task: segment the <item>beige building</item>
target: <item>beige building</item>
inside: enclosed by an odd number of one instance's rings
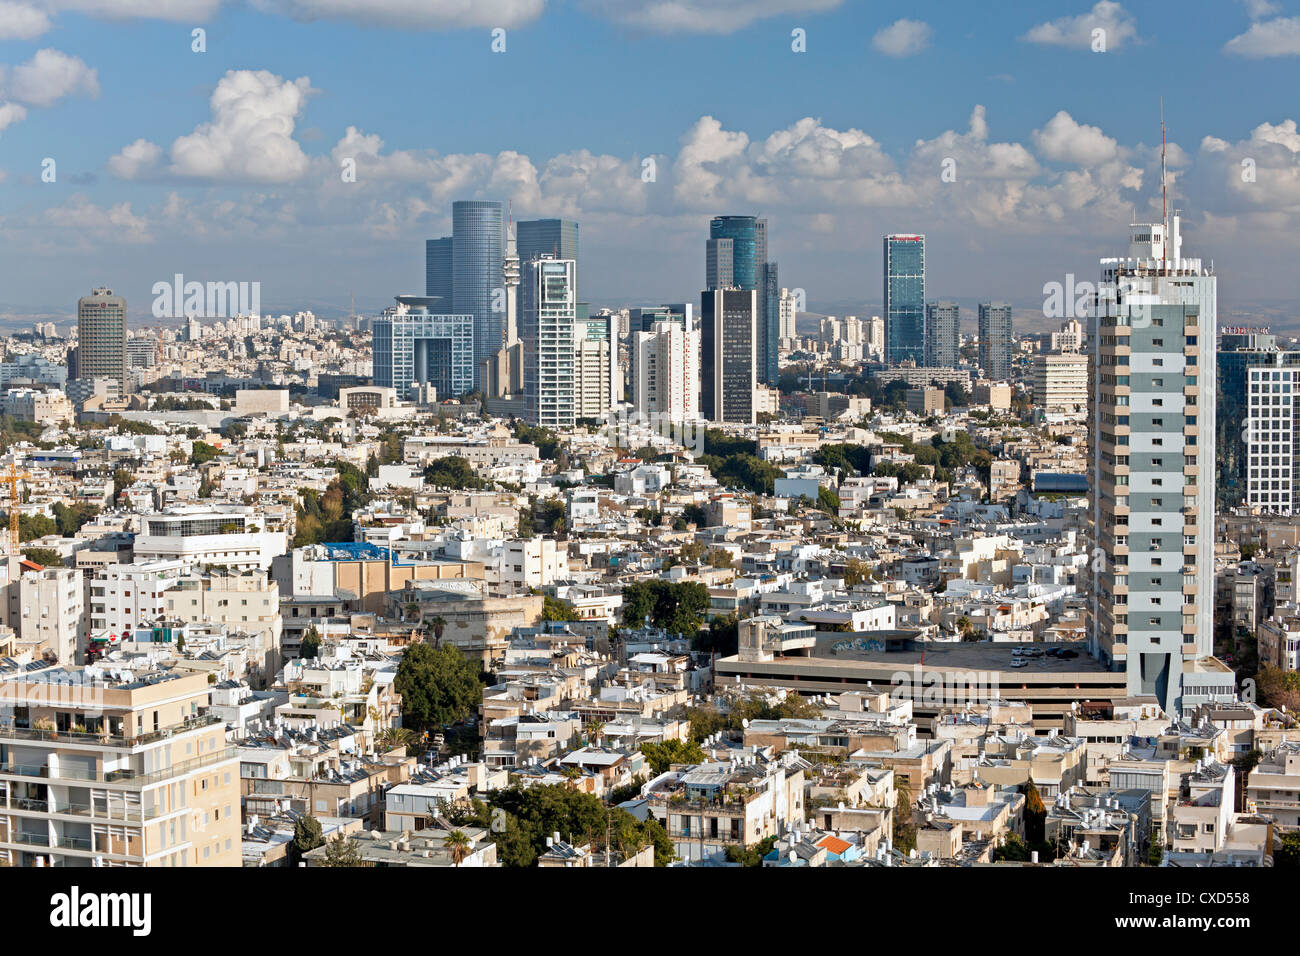
[[[16,420],[36,423],[42,425],[61,423],[71,423],[75,418],[75,410],[63,392],[24,388],[9,390],[5,398],[4,407],[5,413]]]
[[[923,386],[915,388],[909,388],[906,393],[906,406],[908,411],[915,415],[924,417],[935,414],[943,414],[945,406],[945,397],[943,389],[930,386]]]
[[[13,715],[0,725],[0,748],[6,756],[0,766],[0,857],[15,866],[49,865],[238,866],[240,862],[240,815],[239,770],[236,752],[226,746],[223,722],[200,712],[209,699],[206,675],[137,671],[124,680],[101,668],[54,668],[0,681],[0,706]]]
[[[1034,357],[1033,368],[1033,403],[1046,412],[1085,413],[1088,407],[1089,390],[1088,355],[1067,352],[1063,353],[1042,353]]]

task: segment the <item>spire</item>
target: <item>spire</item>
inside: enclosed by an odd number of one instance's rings
[[[1162,221],[1164,232],[1162,247],[1162,267],[1167,269],[1167,259],[1168,245],[1170,240],[1169,229],[1167,193],[1166,140],[1166,131],[1163,110],[1163,96],[1160,100],[1161,125],[1162,137],[1161,164],[1162,206]]]

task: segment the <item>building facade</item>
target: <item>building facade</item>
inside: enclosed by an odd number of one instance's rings
[[[979,362],[987,378],[994,381],[1008,381],[1011,376],[1012,335],[1012,315],[1009,303],[1003,302],[979,303],[978,316]]]
[[[919,366],[925,364],[925,241],[923,235],[886,235],[884,239],[884,282],[885,360],[888,365],[897,365],[909,360]]]
[[[753,424],[755,420],[755,391],[758,385],[758,355],[756,339],[757,313],[757,293],[751,290],[737,289],[717,289],[702,293],[701,322],[701,416],[708,421]]]
[[[397,305],[387,310],[373,322],[373,377],[375,386],[394,388],[399,396],[406,397],[413,386],[429,384],[436,388],[438,398],[456,397],[470,392],[474,386],[474,316],[467,314],[441,314],[434,311],[437,302],[430,297],[396,296]]]
[[[928,304],[926,308],[925,333],[925,364],[934,367],[956,368],[960,358],[960,334],[959,330],[960,318],[959,308],[956,302],[946,300]]]
[[[1295,480],[1300,474],[1300,441],[1296,441],[1300,410],[1300,351],[1279,348],[1276,337],[1263,330],[1225,330],[1221,336],[1217,355],[1216,476],[1216,504],[1223,511],[1244,505],[1265,512],[1287,515],[1297,512]]]
[[[1182,258],[1178,216],[1169,223],[1131,225],[1128,256],[1103,259],[1097,309],[1089,324],[1089,370],[1094,401],[1089,416],[1093,498],[1092,532],[1099,559],[1092,563],[1093,620],[1090,647],[1100,660],[1125,673],[1130,695],[1154,695],[1168,714],[1181,714],[1185,697],[1191,697],[1197,663],[1213,654],[1214,590],[1214,463],[1216,277],[1195,258]]]
[[[550,428],[570,428],[575,424],[577,417],[575,374],[576,326],[576,261],[550,258],[534,258],[522,263],[520,329],[523,347],[525,416],[530,422]]]
[[[77,379],[106,378],[116,380],[125,391],[127,384],[126,326],[125,321],[126,302],[124,298],[113,294],[111,288],[94,288],[91,295],[80,299],[78,303]]]

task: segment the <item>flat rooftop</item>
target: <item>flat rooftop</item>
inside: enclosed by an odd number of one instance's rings
[[[1083,642],[1054,643],[998,642],[914,642],[910,650],[891,651],[850,648],[836,652],[831,651],[832,646],[853,635],[835,635],[819,637],[810,657],[826,663],[865,663],[903,667],[921,664],[923,655],[925,668],[1003,670],[1020,675],[1048,672],[1053,673],[1108,673],[1107,669],[1088,653]],[[1047,653],[1051,648],[1071,649],[1079,654],[1074,658],[1058,658]],[[1012,653],[1015,648],[1042,650],[1043,657],[1017,657]],[[1011,661],[1026,660],[1024,668],[1011,668]],[[858,635],[869,641],[870,633]]]

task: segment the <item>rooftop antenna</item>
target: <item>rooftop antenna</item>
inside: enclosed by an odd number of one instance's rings
[[[1167,270],[1167,253],[1169,238],[1167,191],[1166,146],[1166,132],[1163,109],[1163,97],[1160,97],[1160,105],[1162,140],[1161,166],[1162,204],[1162,221],[1164,228],[1162,247],[1162,272]]]

